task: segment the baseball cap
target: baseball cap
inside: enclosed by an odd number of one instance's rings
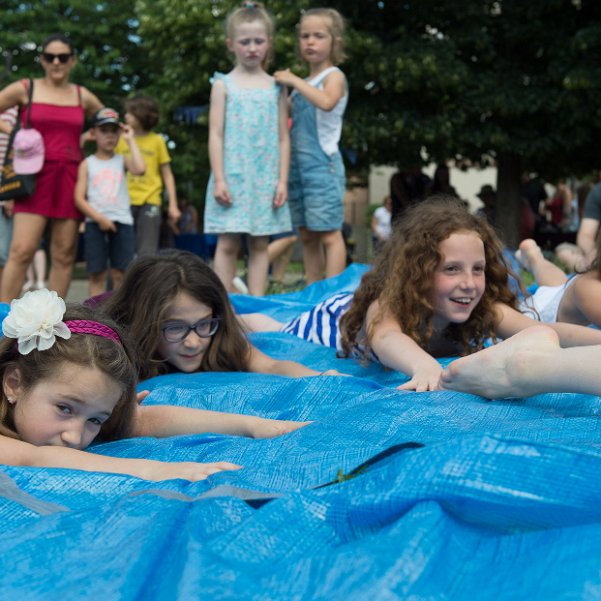
[[[119,116],[118,112],[111,108],[106,107],[97,111],[94,117],[92,125],[94,127],[100,126],[108,124],[120,125]]]
[[[39,172],[42,168],[44,161],[44,143],[40,132],[32,128],[21,128],[16,132],[13,144],[13,167],[16,174],[34,174]]]

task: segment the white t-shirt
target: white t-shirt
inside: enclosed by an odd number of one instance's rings
[[[320,146],[326,155],[331,156],[338,152],[338,143],[340,139],[342,131],[343,117],[348,101],[348,91],[337,103],[331,111],[326,111],[316,108],[316,118],[318,138]],[[307,80],[308,83],[318,89],[323,89],[325,80],[329,74],[335,71],[341,71],[336,67],[330,67],[311,80]]]
[[[93,155],[86,158],[88,168],[87,199],[90,205],[112,221],[127,225],[133,225],[133,219],[130,207],[130,201],[127,188],[123,155],[115,154],[110,160],[101,160]],[[85,221],[92,221],[88,217]]]
[[[375,210],[374,214],[375,222],[375,229],[382,239],[386,240],[390,237],[391,233],[391,213],[383,206],[382,206]]]

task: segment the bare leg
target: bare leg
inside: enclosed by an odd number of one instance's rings
[[[32,290],[35,284],[35,274],[33,265],[33,261],[29,265],[26,271],[25,280],[23,286],[22,291],[25,292]]]
[[[121,270],[117,269],[111,269],[111,276],[113,288],[113,290],[117,290],[121,285],[123,280],[124,274],[125,273]]]
[[[503,342],[453,362],[443,371],[440,382],[441,387],[480,395],[493,399],[530,396],[547,392],[570,392],[597,395],[601,395],[601,381],[598,374],[598,367],[601,361],[601,346],[586,346],[561,349],[556,332],[547,326],[536,326],[525,329]]]
[[[34,255],[33,262],[32,261],[34,275],[35,279],[35,284],[38,289],[45,287],[46,273],[46,252],[41,248],[39,248]]]
[[[322,279],[325,267],[325,261],[324,252],[318,232],[311,231],[304,228],[299,228],[303,245],[303,257],[306,280],[308,284],[318,281]]]
[[[228,292],[233,292],[232,281],[236,274],[236,263],[240,247],[240,236],[236,234],[219,234],[214,261],[214,270],[224,285]]]
[[[344,243],[344,239],[340,230],[325,232],[320,233],[320,238],[325,250],[326,262],[326,277],[329,278],[342,273],[346,267],[346,248]]]
[[[259,332],[276,332],[280,330],[284,324],[268,316],[261,313],[252,313],[248,314],[236,315],[237,320],[246,333]]]
[[[44,216],[25,213],[16,213],[13,219],[13,236],[7,262],[2,275],[1,296],[1,302],[10,303],[11,300],[20,296],[26,272],[40,243],[47,220]]]
[[[89,293],[90,297],[96,296],[102,294],[106,291],[106,271],[95,273],[89,274]]]
[[[248,286],[250,294],[256,296],[260,296],[264,295],[266,286],[269,266],[269,258],[267,250],[269,242],[269,236],[248,236],[249,255],[248,268]]]
[[[585,256],[584,252],[577,246],[573,244],[565,243],[559,245],[555,250],[556,256],[572,271],[580,271],[578,272],[586,271],[590,266],[591,260]]]
[[[48,288],[57,292],[60,297],[66,298],[70,286],[77,249],[79,222],[74,219],[56,219],[51,222],[50,255],[50,269],[48,283]]]
[[[297,237],[293,235],[288,237],[275,240],[269,244],[268,249],[269,260],[272,269],[271,274],[271,280],[278,282],[282,282],[284,279],[285,273],[291,257]]]
[[[534,276],[538,284],[542,286],[559,286],[565,283],[568,279],[566,274],[556,265],[546,259],[536,241],[532,239],[525,239],[519,244],[519,249],[516,253],[516,257],[523,267],[529,270]]]

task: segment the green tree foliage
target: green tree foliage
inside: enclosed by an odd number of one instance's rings
[[[0,12],[0,50],[3,59],[2,86],[20,77],[40,77],[41,69],[37,61],[42,42],[50,35],[56,33],[66,34],[72,42],[78,57],[78,63],[72,75],[73,81],[90,88],[104,102],[117,108],[128,91],[147,84],[145,64],[146,58],[140,51],[137,34],[137,23],[132,3],[121,0],[112,0],[108,2],[89,2],[85,0],[39,0],[32,2],[17,0],[2,0]]]
[[[466,159],[478,163],[494,160],[498,167],[498,222],[508,242],[515,244],[518,229],[520,172],[536,171],[551,181],[565,174],[582,174],[600,165],[595,146],[601,130],[601,112],[598,101],[601,84],[601,4],[592,0],[479,0],[456,0],[450,3],[433,0],[407,0],[401,3],[369,1],[357,3],[331,2],[348,17],[352,25],[349,63],[345,68],[351,84],[352,100],[347,119],[351,121],[353,143],[366,150],[366,158],[373,162],[394,162],[407,165],[419,158],[421,149],[429,160]]]
[[[359,170],[377,162],[403,166],[426,160],[462,159],[475,163],[495,161],[499,168],[499,219],[509,241],[514,243],[519,203],[519,176],[522,171],[537,171],[550,180],[569,173],[581,174],[599,166],[596,141],[601,133],[601,109],[598,101],[601,84],[601,3],[593,0],[369,0],[333,0],[327,4],[336,8],[348,19],[347,60],[343,66],[350,85],[350,101],[345,120],[343,142],[348,170]],[[8,79],[36,73],[34,45],[54,31],[69,32],[80,53],[80,63],[73,79],[88,86],[107,103],[117,103],[118,98],[132,89],[149,92],[159,98],[164,112],[159,128],[171,137],[177,183],[190,182],[188,193],[200,205],[208,176],[207,111],[185,111],[182,107],[208,107],[211,73],[231,70],[232,62],[225,49],[223,25],[227,13],[240,4],[232,0],[138,0],[135,6],[122,0],[103,3],[3,0],[0,37]],[[305,74],[296,51],[296,25],[302,10],[323,4],[312,0],[265,0],[276,20],[275,59],[271,69],[289,67],[299,74]]]
[[[189,183],[188,194],[198,206],[202,204],[210,169],[207,150],[208,130],[208,108],[211,86],[210,79],[215,71],[228,72],[233,68],[233,60],[226,50],[224,24],[227,14],[241,4],[231,0],[139,0],[136,4],[140,24],[139,28],[151,83],[147,91],[160,99],[164,117],[161,126],[175,144],[174,157],[174,171],[180,187],[184,181]],[[296,27],[301,9],[308,6],[310,2],[298,1],[274,0],[267,5],[276,20],[277,28],[274,44],[274,60],[270,69],[293,67],[297,70],[301,68],[296,52]],[[185,120],[181,107],[205,107],[192,124]],[[188,116],[195,116],[191,110]]]

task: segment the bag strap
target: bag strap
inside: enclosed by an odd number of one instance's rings
[[[26,118],[26,124],[25,126],[28,130],[30,127],[30,117],[32,100],[34,83],[32,78],[29,78],[28,100]]]

